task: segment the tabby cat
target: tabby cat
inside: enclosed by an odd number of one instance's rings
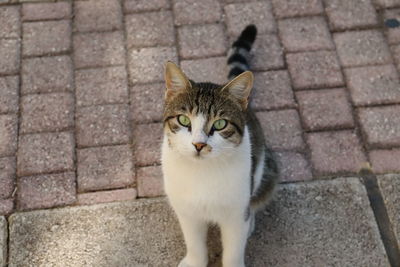
[[[164,138],[162,148],[162,165],[165,191],[172,206],[178,217],[187,248],[186,256],[179,263],[178,267],[206,267],[208,262],[206,242],[208,223],[217,223],[221,230],[223,250],[222,262],[224,267],[245,267],[244,256],[247,239],[254,229],[255,213],[264,207],[270,198],[278,178],[278,170],[272,153],[266,146],[261,127],[255,115],[248,106],[248,100],[253,84],[253,75],[248,69],[247,57],[257,33],[255,25],[249,25],[233,44],[228,62],[231,68],[229,75],[231,81],[224,85],[205,82],[198,83],[188,79],[182,71],[172,62],[167,62],[165,70],[165,80],[166,84],[164,118]]]

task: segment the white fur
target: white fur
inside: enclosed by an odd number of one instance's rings
[[[165,135],[162,150],[162,166],[164,177],[164,185],[167,196],[179,219],[187,247],[187,254],[178,267],[202,267],[207,265],[207,254],[206,241],[207,223],[212,222],[216,223],[221,227],[222,241],[224,250],[223,257],[223,267],[244,267],[244,252],[251,220],[245,221],[245,213],[249,203],[250,193],[251,147],[248,129],[245,128],[242,142],[237,146],[215,133],[209,137],[202,132],[205,121],[203,115],[196,118],[191,118],[192,126],[192,132],[188,132],[187,128],[183,128],[175,134]],[[200,140],[207,144],[209,148],[205,147],[201,152],[199,158],[192,143]]]

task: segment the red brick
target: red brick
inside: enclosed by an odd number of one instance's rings
[[[21,99],[21,109],[20,132],[25,133],[49,131],[59,131],[66,130],[74,126],[74,98],[72,94],[68,93],[53,93],[49,94],[38,94],[23,96]]]
[[[398,0],[373,0],[378,7],[385,8],[396,7],[400,6],[400,1]]]
[[[138,197],[152,197],[161,196],[165,195],[163,186],[162,171],[160,166],[152,166],[148,167],[142,167],[137,170],[138,190]]]
[[[152,84],[148,84],[138,85],[131,87],[130,91],[131,101],[131,110],[132,120],[138,123],[146,123],[158,121],[162,120],[164,100],[165,87],[165,83],[154,83]]]
[[[259,34],[263,34],[267,33],[276,32],[276,25],[275,20],[272,13],[272,9],[271,5],[269,1],[263,2],[256,2],[244,3],[230,4],[225,6],[226,21],[228,33],[234,36],[238,36],[245,27],[250,24],[256,24]]]
[[[387,150],[374,150],[370,151],[369,155],[374,173],[383,173],[400,172],[400,166],[399,162],[400,156],[400,149],[389,149]]]
[[[296,110],[279,110],[281,111],[258,112],[256,114],[260,122],[263,129],[267,144],[274,150],[303,150],[305,146],[302,136],[302,128],[301,128],[299,116]]]
[[[123,189],[108,191],[104,191],[88,193],[80,194],[77,195],[77,204],[80,205],[91,205],[101,203],[116,202],[127,201],[136,199],[137,195],[136,189],[132,188],[128,188],[130,189]]]
[[[219,21],[221,18],[221,9],[220,5],[218,1],[208,0],[203,0],[200,2],[196,0],[175,0],[173,6],[175,17],[175,24],[177,25],[194,24],[211,23]]]
[[[390,63],[391,59],[390,52],[383,35],[380,31],[374,30],[365,30],[363,31],[351,31],[340,33],[335,33],[334,37],[340,61],[343,66],[348,67],[365,65]]]
[[[52,92],[71,91],[73,87],[73,79],[72,62],[70,56],[57,56],[55,57],[44,57],[24,59],[22,62],[22,73],[21,71],[22,84],[21,88],[22,94]]]
[[[68,172],[66,173],[23,177],[19,178],[18,191],[18,210],[27,210],[43,208],[48,208],[67,205],[74,203],[76,199],[75,184],[75,172]]]
[[[160,164],[161,147],[163,136],[163,128],[161,123],[154,123],[150,124],[145,124],[137,125],[134,131],[133,144],[134,142],[134,155],[136,162],[136,166],[147,166],[156,164]]]
[[[335,132],[325,132],[311,133],[307,135],[307,140],[311,150],[311,157],[314,169],[318,175],[331,174],[354,173],[359,171],[362,166],[367,160],[364,154],[359,140],[356,134],[352,131],[339,131]]]
[[[226,50],[224,31],[221,24],[207,24],[205,25],[195,25],[183,26],[178,29],[179,43],[179,53],[182,58],[191,58],[211,56],[215,56],[225,54]]]
[[[384,30],[385,29],[387,36],[387,37],[389,44],[396,44],[400,43],[400,27],[394,28],[385,27]],[[387,9],[385,10],[384,11],[384,20],[391,19],[395,19],[400,20],[400,9]]]
[[[0,158],[0,199],[5,199],[11,197],[12,193],[13,193],[15,180],[16,172],[16,166],[15,157],[6,157],[4,158]]]
[[[378,24],[378,20],[376,12],[372,4],[369,0],[359,1],[337,0],[325,0],[325,9],[327,13],[330,23],[331,29],[336,30],[342,30],[358,28],[363,27],[370,27],[374,26]]]
[[[261,35],[258,35],[254,44],[251,51],[250,69],[254,71],[263,71],[273,69],[284,68],[283,49],[280,43],[276,34],[265,34]]]
[[[400,83],[398,74],[394,65],[379,65],[381,66],[362,67],[345,69],[348,87],[349,87],[353,102],[357,105],[386,104],[393,103],[400,103]]]
[[[127,15],[125,18],[125,24],[127,35],[127,44],[128,48],[134,47],[153,46],[168,46],[173,45],[175,40],[175,36],[173,22],[173,17],[171,11],[163,11],[159,12],[154,12],[138,14]]]
[[[182,69],[188,77],[196,82],[207,82],[205,81],[222,84],[227,82],[228,68],[227,61],[226,57],[214,57],[212,58],[201,59],[187,60],[182,60],[180,65]]]
[[[2,6],[4,7],[0,7],[0,38],[19,38],[20,36],[20,8],[17,6]]]
[[[297,92],[296,95],[298,100],[300,112],[305,129],[313,131],[317,130],[336,129],[354,127],[354,123],[351,106],[347,99],[346,94],[343,88],[339,89],[331,89],[317,90]]]
[[[9,76],[5,77],[0,77],[0,114],[3,113],[14,113],[18,111],[18,103],[19,95],[18,97],[19,87],[19,80],[18,76]]]
[[[75,34],[73,39],[74,47],[74,60],[76,68],[93,67],[98,67],[114,65],[124,65],[125,63],[124,40],[122,32],[105,32],[101,33],[95,33]]]
[[[127,75],[125,67],[111,67],[107,68],[102,68],[79,70],[75,72],[76,100],[78,106],[82,106],[102,104],[108,104],[123,103],[128,101],[128,92]]]
[[[0,39],[0,59],[1,57],[0,66],[0,73],[1,75],[8,74],[15,74],[19,72],[20,62],[20,42],[19,40],[11,39]]]
[[[116,144],[125,144],[129,142],[130,138],[130,130],[128,120],[128,106],[123,104],[119,105],[108,105],[100,106],[82,107],[77,109],[76,116],[77,143],[79,147],[83,147]]]
[[[120,5],[120,1],[116,0],[88,0],[86,1],[76,1],[74,8],[74,30],[79,32],[96,31],[110,31],[120,29],[122,28],[122,9]]]
[[[281,20],[278,22],[278,26],[281,38],[284,46],[286,50],[291,52],[306,51],[325,49],[334,49],[334,45],[329,31],[327,23],[323,17],[315,16],[317,17],[311,17],[293,18]]]
[[[323,13],[323,8],[321,0],[294,0],[296,1],[290,0],[272,0],[272,4],[277,18],[281,18],[301,16],[310,15],[317,15]]]
[[[71,26],[69,20],[63,20],[59,21],[30,22],[23,23],[23,39],[22,54],[28,56],[35,56],[59,53],[68,51],[71,47]]]
[[[71,3],[67,2],[56,2],[54,3],[26,3],[22,4],[22,19],[25,21],[48,20],[53,19],[69,19],[71,16]]]
[[[255,73],[255,81],[254,86],[252,91],[250,105],[255,110],[260,110],[282,108],[294,107],[296,106],[290,82],[290,79],[287,71],[271,71],[267,72]]]
[[[175,47],[151,47],[153,48],[132,49],[129,53],[129,63],[128,67],[130,75],[130,80],[132,84],[139,83],[143,83],[163,81],[164,68],[164,64],[168,61],[172,61],[176,63],[178,61],[176,49]]]
[[[97,147],[95,148],[79,149],[77,156],[78,167],[77,171],[78,175],[78,192],[120,188],[131,185],[134,181],[133,168],[134,170],[132,152],[129,145],[119,145],[121,146]]]
[[[0,115],[0,157],[9,156],[14,156],[17,146],[17,129],[18,125],[17,121],[18,119],[16,115]]]
[[[167,0],[125,0],[124,3],[124,12],[130,13],[133,12],[149,11],[153,11],[161,9],[168,9],[170,6],[170,2]]]
[[[314,52],[306,52],[290,54],[286,55],[289,71],[293,80],[293,85],[295,89],[307,89],[340,86],[344,84],[343,77],[337,56],[334,51],[318,51]]]
[[[0,198],[0,215],[6,215],[11,214],[14,208],[14,203],[13,199],[7,199],[1,200]]]
[[[311,180],[312,178],[311,168],[310,164],[303,154],[298,153],[294,152],[277,152],[277,158],[279,163],[280,171],[280,181],[284,182],[301,181]]]
[[[400,105],[395,105],[393,106],[389,106],[366,108],[360,108],[358,111],[360,122],[364,133],[367,139],[368,144],[373,147],[380,148],[390,148],[394,146],[400,146]]]
[[[74,150],[75,146],[74,141],[73,134],[68,132],[63,132],[59,133],[51,133],[29,134],[19,136],[19,144],[17,162],[17,174],[21,176],[58,171],[68,171],[74,169]]]

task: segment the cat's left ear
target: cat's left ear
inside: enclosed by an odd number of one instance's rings
[[[164,76],[167,90],[165,95],[167,99],[168,98],[176,93],[181,91],[183,90],[187,90],[191,88],[191,84],[189,80],[179,67],[172,62],[171,63],[170,61],[166,63]]]
[[[230,94],[236,98],[239,102],[244,110],[247,108],[249,95],[253,86],[254,77],[252,73],[253,72],[247,71],[242,73],[236,77],[221,89],[223,90],[221,91],[228,90]]]

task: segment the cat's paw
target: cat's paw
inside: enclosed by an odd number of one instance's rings
[[[207,261],[206,263],[202,262],[190,262],[190,264],[186,257],[183,259],[182,259],[178,266],[179,267],[207,267]]]

